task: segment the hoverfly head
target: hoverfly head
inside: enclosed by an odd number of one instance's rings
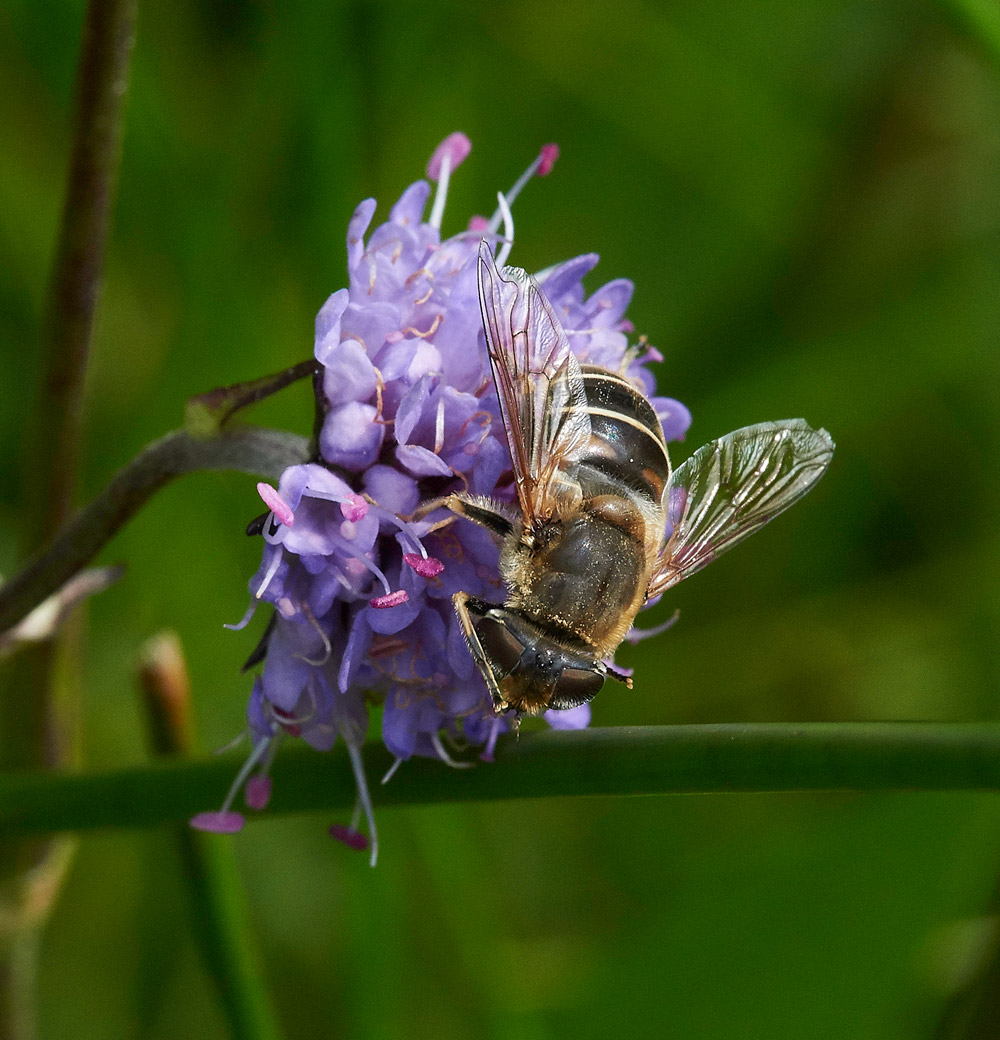
[[[547,709],[565,710],[589,702],[602,687],[606,674],[605,666],[585,650],[564,645],[513,610],[503,607],[493,607],[475,623],[475,631],[500,694],[496,707],[499,712],[516,712],[518,716],[525,714],[537,714]]]

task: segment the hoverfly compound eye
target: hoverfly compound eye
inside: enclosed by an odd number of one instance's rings
[[[601,672],[588,669],[568,668],[563,670],[556,684],[554,694],[548,707],[558,710],[565,710],[590,702],[603,685],[605,677]]]
[[[507,675],[516,667],[524,651],[525,647],[508,627],[491,617],[487,616],[480,619],[475,626],[476,633],[484,650],[501,675]]]

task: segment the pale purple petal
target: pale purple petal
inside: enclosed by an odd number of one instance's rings
[[[341,319],[349,301],[349,292],[344,288],[331,295],[318,313],[315,322],[315,358],[322,364],[327,364],[331,352],[339,343],[341,331]]]
[[[374,465],[366,471],[364,479],[366,492],[382,507],[398,515],[405,516],[410,514],[416,509],[419,502],[419,489],[416,481],[410,476],[401,472],[393,467],[385,465]]]
[[[430,450],[418,445],[399,445],[396,449],[395,455],[401,464],[411,473],[417,476],[452,476],[452,470],[450,466]]]
[[[363,239],[376,209],[376,199],[366,199],[357,206],[348,225],[347,243],[348,270],[353,270],[360,260],[364,250],[364,244]]]
[[[616,279],[597,290],[587,301],[587,309],[593,325],[617,325],[631,300],[634,290],[634,284],[628,279]]]
[[[396,440],[401,444],[408,443],[414,428],[419,419],[424,408],[428,402],[434,381],[432,377],[425,375],[407,390],[399,404],[396,414],[394,427]]]
[[[682,441],[692,421],[691,412],[680,402],[670,398],[657,396],[649,398],[662,424],[664,435],[667,441]]]
[[[361,470],[372,464],[377,458],[384,435],[384,427],[375,421],[377,413],[375,406],[354,402],[350,402],[332,410],[327,416],[320,435],[320,449],[324,457],[348,469]]]
[[[390,212],[390,223],[406,226],[411,225],[419,225],[431,190],[427,181],[421,180],[410,185],[404,192]]]
[[[547,710],[543,717],[551,728],[559,730],[574,730],[587,728],[591,718],[591,706],[588,702],[573,708],[562,710]]]
[[[375,393],[377,382],[376,372],[361,343],[351,337],[341,341],[326,352],[325,369],[323,376],[324,391],[331,405],[335,406],[351,401],[369,401]]]
[[[595,253],[589,253],[577,257],[556,266],[540,284],[552,303],[556,306],[560,304],[562,296],[572,289],[580,290],[581,279],[595,267],[599,260],[599,255]]]

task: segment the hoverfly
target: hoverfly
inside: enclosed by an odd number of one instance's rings
[[[508,266],[499,271],[484,239],[478,257],[478,284],[487,348],[513,468],[518,507],[458,492],[442,502],[454,513],[482,525],[501,539],[500,571],[509,593],[504,604],[492,604],[459,591],[452,599],[469,648],[485,680],[497,713],[535,714],[549,708],[566,709],[591,701],[608,676],[629,682],[610,661],[643,604],[702,568],[802,497],[820,479],[831,459],[835,444],[825,430],[814,430],[802,419],[763,423],[739,429],[702,447],[672,472],[661,424],[649,400],[620,373],[579,363],[550,301],[526,271]]]

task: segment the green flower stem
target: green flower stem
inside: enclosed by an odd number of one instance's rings
[[[176,831],[176,846],[191,908],[191,922],[207,968],[213,980],[234,1040],[279,1040],[282,1034],[262,973],[256,937],[249,916],[242,878],[239,872],[232,843],[221,840],[217,836],[201,834],[180,823]]]
[[[186,402],[184,429],[196,436],[207,436],[217,433],[237,411],[259,402],[276,393],[295,382],[305,378],[317,378],[323,369],[313,357],[280,371],[253,380],[211,390],[191,398]]]
[[[818,724],[751,724],[600,728],[576,732],[551,731],[504,737],[498,744],[495,763],[456,771],[435,760],[411,759],[387,786],[378,782],[393,760],[381,744],[365,747],[365,761],[377,805],[393,805],[560,796],[731,792],[941,790],[1000,790],[1000,724],[826,723]],[[104,827],[146,827],[185,819],[199,811],[218,806],[240,762],[227,756],[212,761],[163,763],[93,774],[64,775],[30,772],[0,775],[0,834],[49,832]],[[279,756],[274,767],[274,796],[269,813],[345,809],[354,803],[354,783],[343,747],[324,755],[299,747]]]
[[[234,470],[276,478],[284,468],[307,459],[309,448],[306,438],[278,431],[250,427],[233,429],[202,439],[179,429],[152,443],[120,470],[100,494],[65,526],[50,546],[0,589],[0,632],[9,629],[58,589],[91,560],[154,493],[178,475],[201,470]]]
[[[231,842],[222,842],[179,823],[172,827],[180,875],[187,892],[192,926],[207,971],[212,979],[234,1040],[277,1040],[282,1035],[261,970],[256,938],[249,918],[242,881]],[[178,759],[191,753],[193,741],[190,712],[190,690],[185,659],[176,634],[162,633],[149,640],[143,650],[138,675],[144,696],[150,745],[156,754]]]
[[[90,0],[85,15],[75,98],[75,127],[65,200],[42,332],[43,380],[36,413],[28,517],[25,533],[30,551],[48,542],[70,514],[76,489],[84,382],[103,270],[109,223],[121,153],[122,119],[135,34],[136,0]]]

